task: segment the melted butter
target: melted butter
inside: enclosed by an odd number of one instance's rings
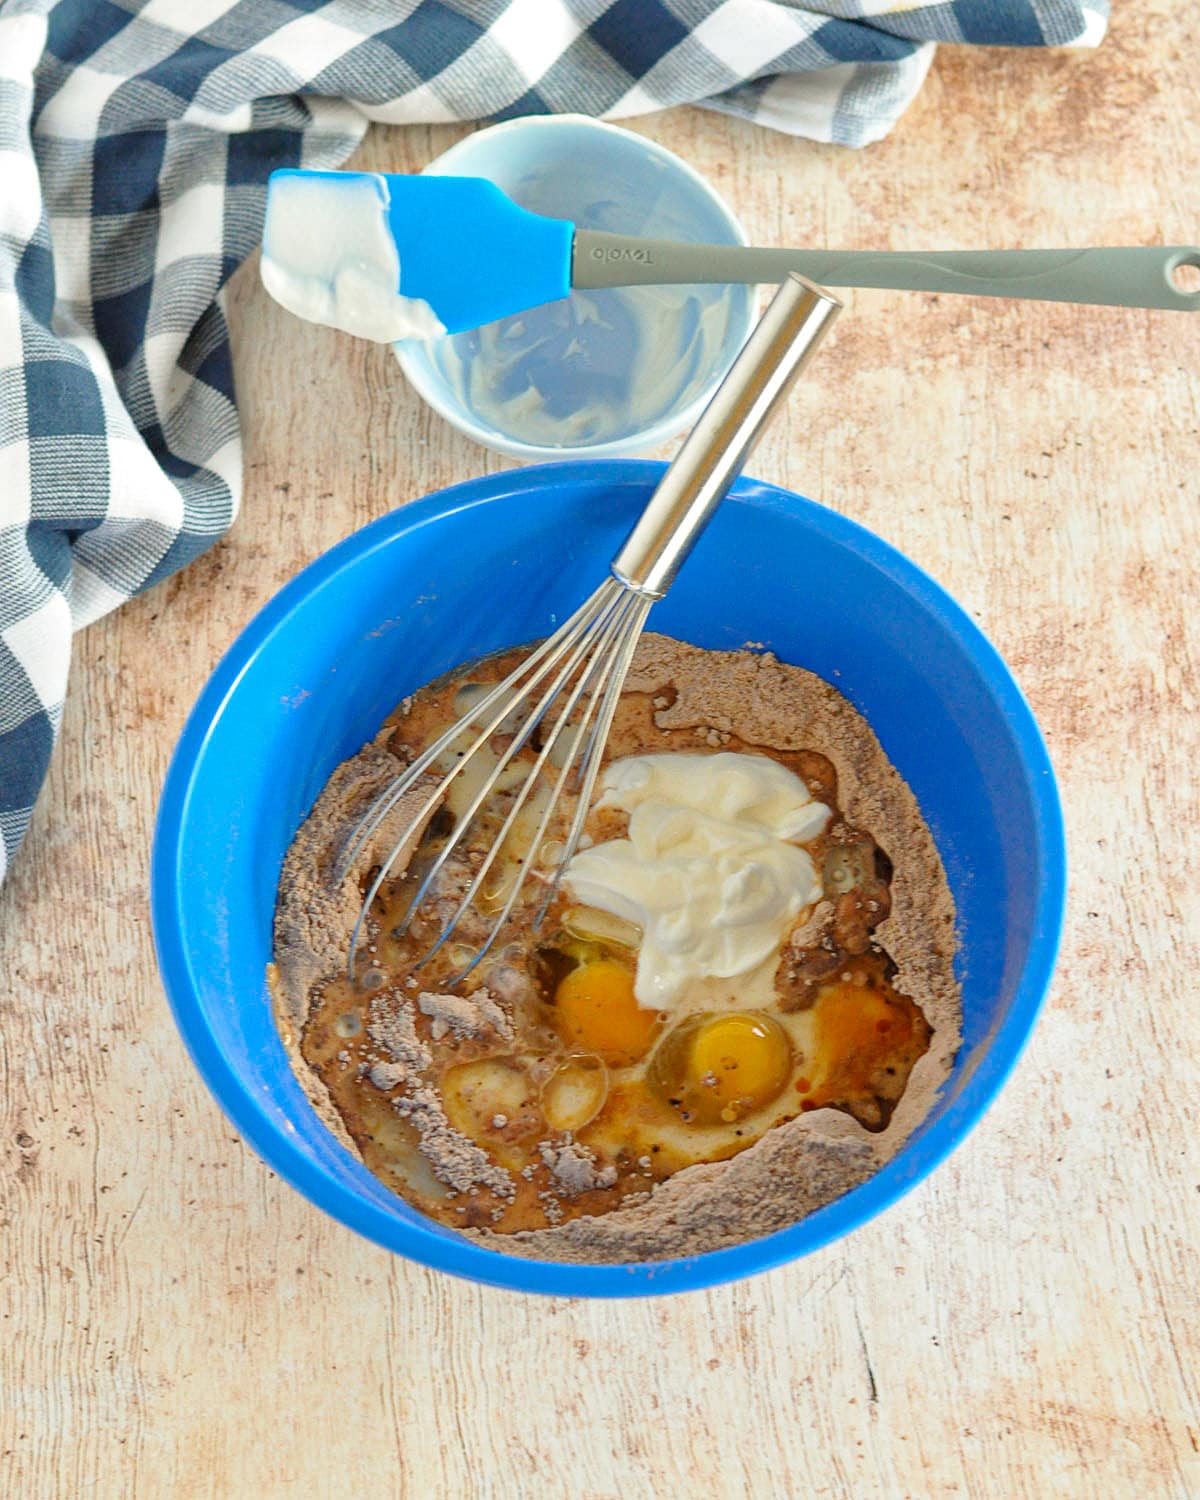
[[[660,423],[681,417],[732,358],[753,299],[745,288],[715,285],[574,290],[567,298],[508,317],[490,325],[424,345],[417,356],[448,389],[446,394],[474,421],[504,437],[547,450],[632,442]],[[693,187],[668,170],[635,145],[628,151],[583,139],[569,155],[553,147],[523,168],[500,174],[499,185],[529,211],[571,220],[577,227],[666,239],[710,241],[729,237],[720,216],[699,203]]]
[[[575,290],[565,299],[429,345],[426,353],[464,410],[501,434],[538,447],[563,448],[614,441],[652,425],[685,406],[703,391],[723,347],[732,314],[721,290],[657,287],[610,290],[598,294]]]

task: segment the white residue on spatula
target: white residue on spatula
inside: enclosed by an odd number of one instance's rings
[[[388,186],[379,174],[348,173],[275,177],[271,183],[265,223],[261,278],[271,296],[296,316],[381,343],[440,335],[446,331],[427,301],[402,295],[400,258],[387,224]]]

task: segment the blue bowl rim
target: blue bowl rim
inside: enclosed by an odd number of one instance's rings
[[[164,782],[156,824],[151,869],[151,914],[158,960],[170,1009],[194,1064],[227,1117],[269,1166],[314,1204],[377,1244],[424,1265],[483,1284],[553,1295],[615,1297],[697,1290],[763,1272],[822,1248],[894,1204],[938,1166],[974,1129],[1014,1069],[1033,1029],[1052,976],[1064,919],[1067,885],[1064,823],[1052,763],[1032,711],[1000,655],[961,607],[930,576],[874,533],[844,516],[768,482],[741,477],[730,492],[732,502],[802,517],[804,524],[864,558],[909,593],[967,649],[1015,738],[1035,813],[1042,875],[1030,951],[1007,1017],[988,1048],[988,1066],[964,1082],[952,1120],[939,1119],[924,1134],[920,1166],[904,1168],[907,1147],[863,1184],[785,1229],[732,1247],[681,1259],[620,1265],[582,1265],[507,1255],[425,1226],[399,1220],[317,1167],[263,1111],[223,1055],[206,1024],[189,972],[175,895],[181,838],[195,765],[240,679],[263,644],[307,596],[371,551],[450,514],[532,490],[551,494],[560,484],[606,486],[641,483],[648,491],[666,466],[660,460],[614,459],[541,464],[479,477],[431,494],[375,519],[315,559],[273,596],[238,635],[215,668],[187,719]]]

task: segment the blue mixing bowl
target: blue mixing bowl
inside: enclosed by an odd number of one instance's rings
[[[945,863],[960,922],[965,1038],[954,1073],[933,1111],[894,1159],[863,1185],[782,1232],[694,1258],[614,1267],[559,1264],[496,1254],[431,1221],[386,1190],[317,1120],[290,1069],[273,1021],[266,983],[277,881],[286,848],[334,768],[368,741],[399,698],[458,663],[548,633],[596,583],[662,470],[660,464],[627,460],[546,465],[475,480],[406,506],[349,537],[290,582],[247,627],[218,666],[185,727],[162,795],[153,860],[153,919],[161,969],[177,1023],[201,1073],[233,1123],[273,1168],[321,1208],[374,1241],[423,1263],[479,1281],[554,1294],[637,1295],[695,1288],[747,1275],[807,1254],[892,1204],[962,1140],[1000,1089],[1030,1032],[1052,972],[1065,899],[1064,829],[1052,768],[1031,711],[996,652],[954,601],[904,557],[857,525],[781,488],[740,480],[651,621],[652,628],[712,649],[754,641],[834,682],[866,716],[919,800]]]

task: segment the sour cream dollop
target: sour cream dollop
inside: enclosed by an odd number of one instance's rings
[[[378,342],[434,337],[446,331],[426,300],[401,295],[400,258],[387,222],[388,186],[382,175],[362,173],[326,174],[279,175],[271,180],[265,221],[261,279],[272,297],[296,316]]]
[[[573,899],[631,922],[643,929],[634,991],[641,1006],[665,1010],[677,1003],[690,980],[732,978],[750,972],[780,946],[796,914],[821,897],[821,880],[808,853],[796,845],[819,836],[831,814],[828,806],[814,800],[803,780],[768,757],[732,752],[709,754],[675,752],[622,758],[606,767],[599,804],[629,812],[628,837],[605,841],[576,853],[564,875]]]

